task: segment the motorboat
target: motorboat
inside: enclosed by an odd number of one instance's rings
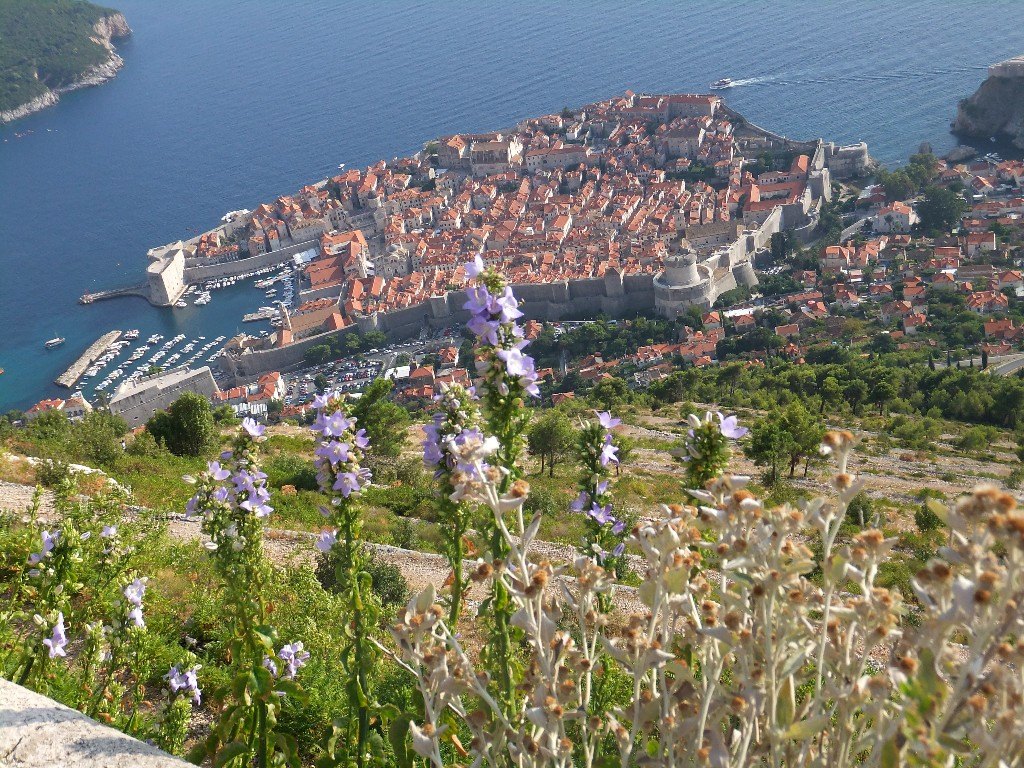
[[[713,90],[718,90],[730,88],[734,85],[734,81],[730,78],[724,78],[717,80],[710,84],[710,88]]]

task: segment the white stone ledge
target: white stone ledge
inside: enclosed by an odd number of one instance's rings
[[[183,768],[189,764],[112,728],[102,725],[79,712],[6,680],[0,679],[0,768]]]

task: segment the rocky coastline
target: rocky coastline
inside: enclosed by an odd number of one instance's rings
[[[98,20],[93,27],[93,40],[108,50],[109,58],[103,63],[88,69],[68,85],[52,89],[28,102],[10,110],[0,111],[0,124],[5,124],[22,118],[57,104],[61,95],[83,88],[102,84],[113,78],[124,64],[123,59],[116,52],[113,41],[131,35],[131,30],[123,14],[118,11]]]
[[[987,78],[973,95],[959,103],[957,115],[951,126],[952,132],[958,136],[986,140],[1007,140],[1017,148],[1024,149],[1024,55],[991,66]]]

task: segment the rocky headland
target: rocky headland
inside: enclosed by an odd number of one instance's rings
[[[973,95],[960,102],[957,115],[952,125],[952,131],[957,135],[969,138],[1005,140],[1024,150],[1024,55],[991,66],[987,78]]]
[[[47,88],[44,92],[28,101],[12,108],[0,111],[0,124],[8,123],[57,104],[61,95],[78,89],[101,84],[113,78],[124,64],[123,60],[116,52],[113,41],[131,35],[131,30],[123,13],[113,11],[99,18],[93,25],[89,39],[107,50],[107,60],[89,67],[71,81],[65,84]]]

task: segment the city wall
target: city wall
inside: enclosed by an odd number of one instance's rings
[[[208,280],[234,276],[253,272],[266,267],[279,266],[289,261],[295,255],[318,246],[317,240],[307,240],[251,257],[197,265],[195,259],[189,259],[185,269],[184,279],[187,284],[196,283]]]
[[[344,329],[302,338],[285,347],[260,350],[247,350],[240,354],[225,354],[220,359],[221,370],[240,381],[274,370],[285,370],[302,363],[307,350],[353,332],[380,331],[397,340],[415,337],[425,328],[433,329],[463,325],[469,318],[469,313],[462,308],[466,301],[466,291],[454,291],[410,307],[357,317],[356,325]],[[654,274],[623,275],[613,270],[604,277],[542,284],[533,283],[513,286],[526,320],[553,321],[594,317],[600,313],[615,319],[656,311]],[[719,295],[740,285],[756,286],[757,280],[751,262],[754,253],[768,245],[772,234],[784,228],[784,210],[781,206],[774,209],[758,228],[744,231],[732,244],[720,246],[700,264],[713,276],[699,296],[695,294],[695,304],[709,307]],[[817,223],[815,218],[806,225],[812,227]]]
[[[998,77],[1011,78],[1024,77],[1024,56],[1018,56],[990,66],[988,70],[989,77]]]

